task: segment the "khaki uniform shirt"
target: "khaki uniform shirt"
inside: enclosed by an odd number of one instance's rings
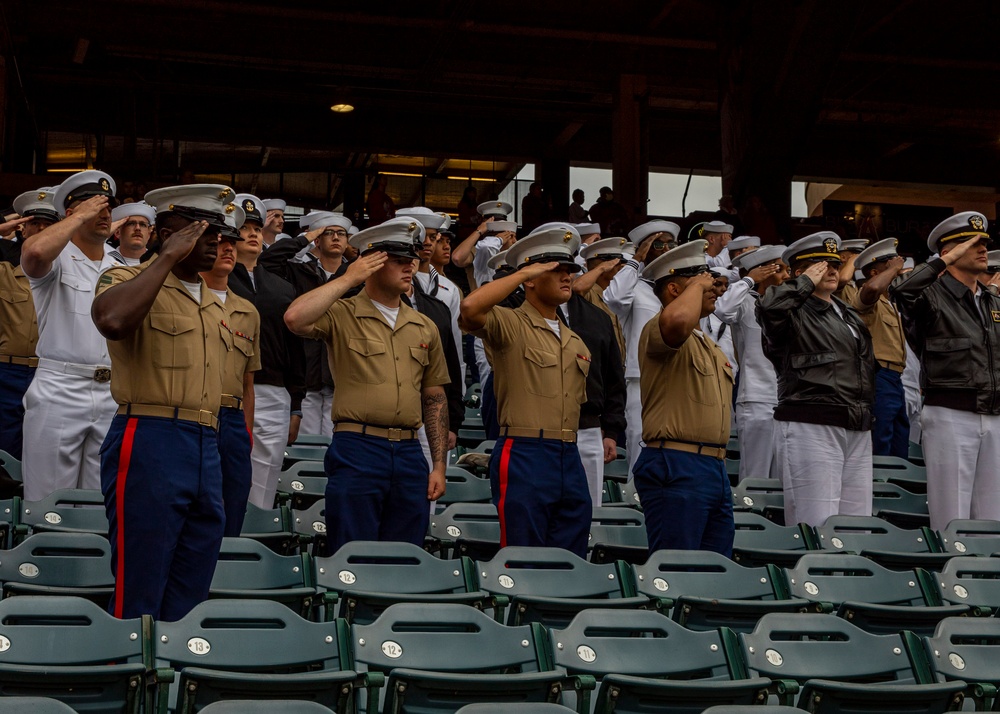
[[[726,357],[713,341],[696,331],[678,348],[669,347],[662,339],[657,316],[646,324],[640,336],[639,345],[640,380],[642,411],[642,439],[653,447],[658,440],[672,440],[725,446],[729,441],[733,378],[732,368]]]
[[[242,399],[244,395],[244,385],[243,378],[246,372],[254,372],[261,369],[260,351],[260,315],[252,303],[228,290],[225,305],[226,316],[223,321],[221,334],[227,353],[226,363],[223,375],[222,393]]]
[[[138,330],[123,340],[107,340],[112,366],[111,392],[117,403],[155,405],[210,412],[218,416],[222,391],[222,374],[227,362],[225,327],[226,309],[201,280],[201,305],[197,303],[177,277],[171,273],[166,279]],[[129,280],[148,268],[152,260],[138,267],[112,267],[100,276],[96,290],[98,295],[112,286]]]
[[[851,283],[844,287],[842,299],[856,310],[870,332],[875,358],[880,362],[887,363],[898,372],[902,373],[906,363],[906,350],[905,335],[900,317],[896,309],[883,293],[874,305],[865,305],[860,298],[860,290]]]
[[[422,424],[421,389],[450,383],[439,332],[433,321],[404,304],[400,305],[395,328],[390,326],[366,293],[362,292],[353,297],[336,301],[317,322],[310,337],[321,340],[327,345],[329,361],[336,388],[333,399],[332,416],[334,423],[342,421],[362,423],[380,427],[418,429]]]
[[[516,309],[494,307],[488,314],[484,327],[472,333],[482,338],[495,373],[494,384],[500,426],[521,428],[577,431],[579,424],[580,407],[586,400],[586,380],[590,367],[590,353],[582,339],[562,323],[558,337],[537,310],[530,303],[526,302]]]
[[[595,283],[583,297],[591,303],[600,308],[609,316],[614,327],[615,335],[624,364],[626,357],[626,345],[622,328],[619,320],[617,316],[604,301],[602,288]]]
[[[34,357],[38,336],[37,317],[28,280],[20,266],[14,267],[10,263],[0,262],[0,354],[9,356],[26,357]]]

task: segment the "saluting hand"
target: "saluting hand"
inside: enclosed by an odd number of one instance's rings
[[[528,281],[545,273],[556,269],[561,263],[553,261],[531,265],[517,271],[517,275],[521,278],[522,282]]]
[[[826,274],[829,264],[827,261],[820,261],[809,266],[802,274],[808,278],[814,286],[818,284]]]
[[[606,273],[611,271],[619,265],[623,260],[617,258],[602,262],[595,270],[601,273]]]
[[[109,207],[109,197],[102,195],[98,195],[85,200],[74,209],[72,215],[79,218],[82,222],[86,222],[98,216],[101,212]]]
[[[359,285],[384,266],[388,259],[388,254],[383,251],[377,251],[360,257],[348,266],[344,276],[354,285]]]
[[[20,226],[30,221],[32,217],[28,216],[29,217],[21,217],[15,218],[0,224],[0,236],[6,236]]]
[[[748,272],[748,276],[754,281],[755,285],[759,285],[763,281],[770,277],[779,271],[781,266],[777,264],[766,264],[757,266]]]
[[[478,227],[477,232],[479,235],[480,239],[486,235],[487,233],[488,224],[494,221],[496,219],[492,216],[483,221]]]
[[[973,236],[973,237],[960,243],[953,249],[946,254],[941,255],[942,260],[949,266],[953,264],[963,256],[971,249],[977,245],[982,238],[979,236]]]
[[[715,276],[711,271],[707,271],[694,276],[690,279],[685,289],[700,289],[701,291],[706,293],[714,291]]]
[[[194,221],[183,228],[170,234],[162,244],[159,253],[160,259],[170,260],[175,265],[185,259],[193,250],[199,239],[208,227],[207,221]]]
[[[113,221],[110,227],[110,231],[113,236],[128,220],[132,216],[126,216],[115,221]]]
[[[500,249],[501,251],[509,249],[516,241],[516,233],[511,231],[505,231],[498,234],[498,236],[501,240],[502,244]]]
[[[638,247],[634,256],[634,260],[639,263],[643,263],[653,242],[653,238],[657,234],[653,234],[643,240]]]

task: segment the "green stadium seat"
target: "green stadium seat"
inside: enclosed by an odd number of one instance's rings
[[[873,460],[873,478],[877,481],[887,481],[898,485],[913,493],[926,493],[926,470],[923,466],[919,466],[908,460],[897,457],[874,455]]]
[[[144,711],[146,678],[149,662],[143,654],[147,652],[151,622],[148,617],[125,620],[116,619],[94,603],[81,598],[56,596],[52,597],[12,597],[0,601],[0,701],[9,696],[47,697],[59,700],[81,714],[137,713]]]
[[[931,684],[932,676],[927,666],[909,656],[906,641],[901,634],[881,635],[871,634],[834,615],[773,613],[762,617],[753,632],[739,634],[744,658],[752,674],[773,679],[780,685],[774,689],[788,706],[798,691],[798,707],[818,714],[876,712],[932,713],[960,709],[964,700],[965,682]]]
[[[327,449],[326,445],[297,445],[287,446],[285,449],[284,459],[282,467],[282,471],[286,471],[295,463],[301,461],[306,461],[323,462]]]
[[[648,544],[643,514],[635,509],[613,508],[594,508],[592,515],[588,546],[591,561],[595,563],[612,563],[621,560],[631,563],[644,563],[648,556]]]
[[[383,713],[451,714],[465,704],[481,702],[500,703],[543,702],[559,703],[564,688],[577,691],[594,688],[593,680],[573,678],[549,669],[546,631],[539,625],[505,626],[474,608],[453,604],[428,604],[405,603],[390,605],[375,622],[367,625],[354,624],[351,629],[355,663],[388,675]]]
[[[474,559],[490,559],[500,549],[500,526],[496,507],[491,503],[484,504],[466,503],[454,503],[449,505],[442,511],[431,516],[429,528],[429,534],[434,543],[434,548],[440,551],[442,557],[453,557],[466,556]]]
[[[1000,647],[1000,619],[995,618],[952,618],[942,621],[932,636],[926,637],[919,643],[915,643],[914,650],[920,651],[921,645],[936,682],[967,682],[966,695],[975,700],[978,711],[988,711],[992,700],[992,710],[996,712],[1000,702],[996,697],[1000,682],[1000,658],[996,655]]]
[[[733,490],[733,497],[734,509],[747,510],[764,516],[769,520],[779,525],[795,525],[784,523],[784,498],[782,482],[778,479],[762,478],[746,478],[739,482]]]
[[[454,503],[489,503],[492,497],[489,479],[481,478],[460,467],[451,466],[446,469],[446,492],[437,502],[438,508]]]
[[[651,554],[646,564],[632,566],[637,593],[656,601],[660,610],[671,615],[674,620],[689,629],[704,631],[725,627],[738,631],[751,631],[760,617],[769,612],[806,612],[814,609],[806,599],[790,599],[783,575],[775,565],[744,567],[717,553],[705,551],[661,550]]]
[[[939,536],[945,550],[956,555],[977,555],[988,556],[994,553],[1000,553],[1000,521],[991,520],[955,519],[949,523],[945,530],[940,531]]]
[[[210,600],[195,607],[187,616],[175,622],[157,621],[153,627],[153,654],[155,667],[156,709],[159,713],[194,714],[211,703],[227,700],[304,700],[316,702],[340,714],[354,714],[357,690],[376,690],[382,683],[381,674],[361,675],[350,669],[350,642],[346,621],[318,623],[305,620],[280,603],[263,600]]]
[[[620,498],[620,502],[612,505],[623,505],[631,507],[641,511],[642,510],[639,496],[633,480],[630,480],[619,486]]]
[[[889,570],[862,556],[836,553],[811,553],[802,556],[794,568],[785,569],[785,574],[792,595],[826,607],[861,628],[874,634],[890,634],[905,630],[923,634],[931,634],[940,620],[946,617],[969,615],[969,605],[943,605],[936,583],[927,572],[920,569],[905,571]]]
[[[38,533],[31,536],[14,548],[6,552],[0,560],[0,576],[4,598],[15,595],[54,595],[84,597],[103,608],[107,606],[113,594],[114,580],[111,564],[110,543],[102,536],[90,533]]]
[[[0,450],[0,465],[14,481],[22,481],[22,465],[20,461],[4,450]]]
[[[240,536],[258,541],[277,553],[285,555],[298,552],[299,544],[299,538],[293,531],[292,526],[291,515],[287,508],[262,509],[253,504],[248,504],[246,514]]]
[[[637,596],[632,583],[630,570],[617,564],[592,564],[567,551],[557,548],[527,547],[507,547],[500,550],[492,560],[476,562],[475,567],[480,587],[492,594],[510,598],[511,603],[507,618],[508,625],[519,625],[537,622],[547,627],[565,626],[579,611],[590,608],[619,608],[632,609],[649,606],[650,598]]]
[[[994,613],[1000,612],[1000,558],[987,558],[971,556],[958,556],[949,560],[940,573],[935,574],[934,579],[940,588],[939,593],[943,602],[968,606]]]
[[[735,531],[733,557],[734,561],[744,566],[760,566],[771,564],[781,567],[793,565],[802,554],[815,546],[815,535],[811,528],[802,524],[791,526],[781,526],[756,513],[748,512],[734,512]]]
[[[605,479],[610,479],[618,483],[622,484],[630,481],[629,477],[628,462],[626,458],[616,458],[616,459],[604,465],[604,475]]]
[[[289,470],[280,473],[277,486],[277,499],[282,505],[287,504],[292,510],[306,510],[316,502],[325,498],[325,492],[328,481],[322,462],[300,461],[292,465]]]
[[[312,557],[320,557],[327,554],[328,544],[326,533],[325,506],[325,498],[314,503],[310,508],[301,511],[295,510],[291,511],[292,527],[300,543],[308,545]]]
[[[911,529],[929,526],[929,519],[926,493],[912,493],[894,483],[876,481],[873,485],[873,514],[903,529]]]
[[[75,710],[66,704],[58,700],[46,697],[30,697],[6,696],[0,698],[0,714],[76,714]]]
[[[952,555],[944,552],[938,543],[936,534],[928,528],[904,530],[876,517],[852,516],[831,516],[823,525],[815,528],[821,550],[853,553],[863,555],[891,569],[906,570],[918,567],[936,571],[941,569]]]
[[[30,534],[44,532],[61,532],[94,533],[107,537],[108,523],[103,495],[99,490],[81,489],[63,489],[54,492],[42,500],[35,502],[21,501],[18,521],[14,528],[14,543],[22,541]]]
[[[513,704],[491,703],[467,704],[458,710],[455,714],[572,714],[574,710],[563,705],[551,703],[517,703]]]
[[[389,606],[398,602],[459,603],[483,609],[495,609],[493,596],[477,587],[472,562],[468,557],[442,561],[413,544],[394,542],[354,541],[344,545],[332,556],[315,558],[316,582],[322,593],[325,619],[331,620],[340,615],[351,623],[370,624]]]
[[[20,514],[20,510],[21,498],[16,498],[0,500],[0,550],[10,548],[14,529]]]
[[[655,611],[583,610],[566,628],[550,630],[549,635],[554,664],[572,675],[593,677],[601,682],[594,707],[597,713],[640,714],[652,712],[699,712],[713,704],[752,704],[766,701],[770,679],[750,677],[737,653],[738,649],[734,633],[724,629],[708,632],[691,631]]]
[[[299,434],[294,442],[293,446],[328,446],[332,440],[332,435],[321,435]]]
[[[317,599],[317,594],[312,571],[312,559],[307,555],[279,555],[259,542],[248,538],[224,538],[211,585],[209,597],[216,599],[265,599],[283,603],[306,619],[310,619]]]

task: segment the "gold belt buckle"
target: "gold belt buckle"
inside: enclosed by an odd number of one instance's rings
[[[387,431],[387,439],[390,441],[395,441],[397,442],[402,440],[402,428],[388,428]]]
[[[198,421],[199,425],[211,427],[213,426],[213,420],[214,416],[211,411],[204,410],[200,410],[198,413],[199,416]]]
[[[93,378],[95,382],[100,383],[106,383],[111,381],[111,369],[107,368],[99,368],[95,369]]]
[[[569,430],[563,429],[561,432],[561,440],[565,442],[575,441],[576,434],[573,430]]]

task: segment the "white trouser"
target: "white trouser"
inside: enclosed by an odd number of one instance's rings
[[[923,448],[927,474],[927,492],[931,529],[943,530],[953,519],[985,519],[1000,520],[1000,415],[984,415],[937,406],[923,407]]]
[[[290,409],[291,397],[285,388],[272,385],[254,385],[254,405],[253,448],[251,453],[252,471],[252,485],[248,501],[261,508],[268,509],[273,508],[277,484],[283,461],[289,433]]]
[[[910,426],[909,437],[909,441],[917,444],[921,444],[922,434],[922,417],[921,398],[918,393],[916,400],[912,400],[907,390],[906,399],[906,408]]]
[[[24,497],[26,501],[38,501],[57,490],[70,488],[101,489],[99,452],[117,408],[110,390],[110,383],[100,383],[84,377],[60,373],[39,367],[23,399],[25,414],[23,422],[23,471]]]
[[[302,420],[300,426],[300,433],[307,435],[317,435],[332,436],[333,423],[332,414],[333,388],[325,385],[321,390],[308,391],[302,403]]]
[[[774,442],[775,422],[773,416],[774,404],[758,402],[736,403],[734,410],[740,447],[739,479],[752,478],[779,478],[774,458]]]
[[[823,525],[831,515],[871,516],[873,485],[872,446],[870,431],[853,431],[838,427],[797,422],[777,421],[775,429],[775,457],[783,486],[786,525],[802,523],[815,527]]]
[[[642,407],[641,400],[640,377],[626,378],[626,421],[626,446],[629,469],[629,478],[631,478],[633,467],[644,445],[642,438]]]
[[[602,430],[598,427],[577,430],[577,445],[580,456],[587,478],[593,506],[599,508],[602,504],[602,496],[604,476],[604,458]]]

